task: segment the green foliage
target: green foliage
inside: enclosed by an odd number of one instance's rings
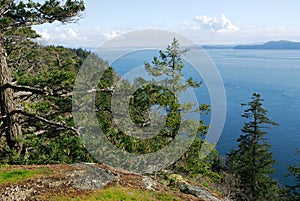
[[[232,150],[227,159],[227,166],[228,170],[240,179],[240,183],[234,187],[242,190],[237,195],[242,201],[244,199],[253,201],[266,200],[275,200],[278,195],[278,185],[270,176],[270,174],[275,172],[272,166],[275,162],[272,158],[272,154],[270,151],[270,146],[264,137],[267,133],[261,129],[268,125],[278,125],[272,121],[266,116],[267,111],[261,107],[263,99],[261,99],[260,95],[254,93],[252,97],[252,101],[241,105],[248,107],[242,116],[250,121],[245,122],[242,131],[244,134],[239,137],[237,141],[239,144],[237,150]]]
[[[213,148],[215,146],[211,144],[208,144],[204,141],[199,138],[196,138],[192,144],[189,148],[189,149],[176,164],[176,168],[175,171],[189,177],[196,177],[201,180],[201,177],[205,179],[209,178],[210,182],[212,183],[216,183],[220,182],[223,176],[218,171],[213,168],[218,158],[218,154],[217,150]],[[207,150],[211,151],[207,156],[203,156],[208,152]]]
[[[73,22],[77,21],[80,17],[79,15],[85,8],[84,4],[82,0],[69,0],[65,1],[51,0],[42,1],[37,2],[32,0],[24,1],[16,1],[10,0],[8,1],[1,1],[0,24],[0,34],[1,36],[0,49],[2,53],[0,73],[2,75],[0,81],[1,89],[0,94],[2,99],[1,104],[1,122],[0,138],[4,134],[8,146],[12,149],[17,149],[18,152],[22,152],[22,145],[18,143],[18,138],[23,136],[21,127],[32,131],[32,121],[28,124],[28,118],[41,120],[46,119],[42,122],[54,125],[56,123],[50,123],[54,118],[54,121],[62,121],[63,117],[55,118],[49,111],[56,107],[54,104],[49,107],[49,101],[45,101],[46,105],[42,106],[41,102],[36,105],[30,104],[36,100],[41,101],[41,95],[49,96],[50,94],[57,97],[61,96],[70,91],[75,78],[74,73],[66,71],[63,68],[72,64],[60,63],[60,54],[57,54],[57,64],[50,66],[53,62],[47,62],[48,54],[43,57],[38,57],[34,54],[42,55],[37,51],[43,48],[34,48],[39,46],[30,40],[39,37],[39,36],[30,26],[59,21],[62,23]],[[43,117],[37,118],[37,111],[43,112]],[[15,83],[21,84],[23,86],[14,86]],[[28,108],[33,107],[32,114]],[[8,88],[2,88],[6,83]],[[51,115],[51,120],[48,119],[48,115]],[[22,106],[30,106],[26,109]],[[54,57],[48,56],[51,60]],[[55,51],[59,52],[58,47]],[[20,114],[25,116],[23,119]],[[48,65],[48,69],[44,67]],[[44,97],[45,100],[49,97]]]
[[[286,198],[287,196],[289,200],[300,200],[300,164],[296,164],[292,166],[287,167],[290,172],[290,175],[288,176],[293,176],[295,179],[295,184],[290,186],[287,186],[287,191]],[[300,152],[300,150],[298,150],[298,155]]]
[[[30,0],[28,1],[12,1],[2,2],[2,7],[7,7],[6,12],[2,13],[0,24],[0,29],[4,29],[8,27],[12,28],[16,28],[25,27],[37,24],[50,23],[54,22],[56,20],[60,21],[63,23],[72,22],[77,20],[79,12],[83,11],[85,8],[83,1],[75,0],[68,0],[63,4],[61,1],[53,0],[46,1],[42,3]]]
[[[188,89],[199,88],[201,83],[195,81],[191,78],[184,80],[182,72],[184,65],[182,56],[188,53],[188,49],[183,49],[179,47],[179,43],[175,38],[171,45],[167,46],[166,51],[159,51],[159,57],[154,57],[152,63],[145,63],[145,68],[148,73],[153,79],[147,81],[142,78],[137,78],[133,84],[125,80],[120,84],[125,94],[134,92],[129,102],[129,113],[132,121],[138,126],[142,128],[146,127],[151,123],[149,118],[150,110],[153,106],[165,111],[166,117],[165,124],[158,134],[148,139],[141,139],[130,136],[130,133],[124,133],[112,121],[113,117],[111,109],[111,102],[112,94],[103,89],[114,88],[119,79],[115,74],[112,68],[108,68],[100,80],[99,87],[103,90],[97,93],[96,98],[97,117],[101,128],[106,135],[107,139],[122,150],[132,153],[152,153],[161,149],[166,146],[174,139],[178,133],[180,125],[186,125],[186,127],[194,127],[196,124],[198,131],[198,135],[186,154],[172,166],[170,168],[177,172],[193,177],[200,175],[212,177],[214,181],[219,181],[222,176],[212,170],[213,165],[217,158],[217,152],[213,148],[213,152],[206,157],[203,156],[205,151],[203,144],[209,148],[213,145],[208,145],[201,139],[206,135],[208,127],[202,119],[198,123],[193,120],[187,120],[183,118],[183,113],[188,112],[192,110],[201,115],[207,114],[210,110],[209,105],[205,104],[197,105],[194,103],[179,103],[177,99],[181,93]],[[128,105],[124,105],[120,102],[118,110],[126,109]]]
[[[36,46],[33,50],[31,48],[23,50],[21,63],[16,67],[15,75],[15,79],[18,85],[26,86],[39,89],[50,94],[40,94],[25,96],[23,100],[21,98],[21,104],[25,111],[31,114],[39,115],[50,121],[57,122],[64,121],[67,125],[71,126],[71,98],[69,95],[72,91],[76,75],[76,71],[73,66],[80,60],[76,54],[76,52],[65,48],[57,47],[46,47]],[[52,127],[40,121],[36,121],[31,118],[23,117],[24,121],[23,126],[23,133],[30,132],[28,133],[37,132],[47,132]],[[10,55],[10,61],[16,57],[19,56],[20,52],[16,52]],[[32,65],[28,65],[29,62]]]
[[[15,69],[14,74],[14,81],[19,86],[24,86],[34,89],[38,93],[21,94],[19,98],[20,107],[30,116],[20,116],[19,121],[22,126],[23,136],[18,139],[22,146],[21,152],[4,146],[0,150],[1,163],[20,164],[69,163],[84,161],[94,161],[92,157],[88,154],[82,145],[78,136],[63,126],[74,126],[71,112],[72,108],[71,95],[77,71],[83,62],[90,53],[81,49],[69,49],[54,46],[44,47],[32,42],[28,42],[19,49],[12,46],[8,59],[9,66]],[[177,136],[180,124],[195,126],[195,123],[182,118],[183,111],[189,111],[193,109],[200,114],[206,114],[209,110],[209,106],[204,104],[199,106],[192,103],[179,104],[176,98],[179,93],[188,89],[200,87],[201,83],[196,82],[191,78],[183,81],[182,70],[184,66],[181,56],[187,53],[187,49],[180,50],[178,41],[174,39],[173,43],[164,51],[160,51],[160,58],[154,58],[152,64],[144,64],[150,75],[156,77],[159,82],[154,80],[148,84],[138,88],[130,101],[129,109],[132,120],[140,127],[147,127],[149,118],[149,111],[154,105],[165,109],[167,116],[165,126],[158,135],[146,140],[131,137],[128,133],[123,133],[115,124],[112,119],[111,104],[112,93],[109,89],[114,87],[119,78],[114,72],[112,68],[108,68],[99,82],[100,91],[96,93],[96,111],[100,126],[108,139],[122,150],[132,153],[149,153],[157,151],[168,145]],[[200,151],[204,142],[200,137],[204,137],[208,128],[202,120],[197,123],[199,135],[190,148],[187,154],[174,165],[175,170],[193,176],[201,174],[214,177],[217,181],[219,176],[210,169],[217,154],[216,152],[203,159]],[[139,86],[145,80],[139,79],[133,85],[125,80],[122,84],[130,91],[134,87]],[[120,109],[127,109],[122,104]],[[104,63],[100,58],[99,63]]]
[[[21,51],[17,50],[13,50],[8,58],[9,64],[15,68],[14,79],[18,85],[41,89],[50,94],[31,94],[21,97],[20,105],[28,114],[36,115],[55,123],[63,122],[67,126],[74,126],[72,115],[72,99],[71,95],[77,72],[79,67],[90,53],[82,49],[70,49],[52,46],[46,47],[41,46],[35,43],[30,43],[22,47]],[[22,152],[6,147],[4,142],[0,148],[1,163],[18,164],[28,164],[71,163],[84,161],[88,162],[95,161],[84,148],[78,136],[72,131],[52,125],[34,118],[24,116],[20,119],[22,123],[23,136],[18,139],[23,145]],[[18,59],[18,63],[14,62]]]
[[[41,2],[37,2],[31,0],[27,1],[1,1],[1,9],[3,9],[0,18],[0,32],[3,36],[3,40],[0,45],[4,45],[9,57],[12,51],[17,50],[21,51],[25,48],[22,47],[32,43],[29,39],[32,39],[40,37],[30,26],[35,25],[47,23],[51,23],[55,21],[59,21],[63,23],[72,22],[77,21],[80,17],[79,15],[85,8],[83,1],[79,0],[71,1],[72,0],[64,1],[60,1],[54,0]],[[32,53],[36,50],[32,47]]]
[[[180,80],[183,76],[181,72],[183,65],[181,54],[187,53],[187,50],[179,51],[179,45],[178,41],[174,40],[172,45],[167,47],[166,52],[160,51],[160,58],[154,58],[153,63],[154,67],[146,63],[145,68],[150,75],[164,76],[172,75],[171,77],[167,77],[163,80],[160,80],[160,84],[154,81],[145,85],[145,81],[141,78],[136,80],[133,86],[128,81],[122,81],[122,86],[124,90],[129,92],[136,86],[143,86],[137,89],[130,100],[129,111],[132,120],[140,127],[147,127],[150,122],[149,115],[149,109],[156,105],[166,110],[167,116],[166,124],[159,134],[149,139],[142,139],[134,138],[120,131],[111,121],[112,118],[110,100],[111,100],[112,94],[105,92],[98,92],[96,100],[96,106],[99,112],[97,114],[101,128],[111,142],[121,149],[133,153],[148,153],[157,151],[167,145],[173,140],[177,133],[180,125],[182,116],[179,111],[180,104],[177,101],[174,95],[174,90],[184,90],[188,87],[188,83],[183,85]],[[105,73],[98,86],[103,89],[113,87],[118,78],[110,67]],[[120,110],[128,108],[125,104],[124,106],[120,106]],[[169,90],[171,86],[171,92]]]
[[[52,138],[46,135],[37,136],[35,135],[26,135],[26,138],[22,140],[24,148],[24,153],[20,154],[14,150],[7,148],[5,153],[6,157],[2,158],[2,163],[17,164],[17,165],[24,164],[52,164],[67,163],[69,164],[79,162],[95,162],[92,156],[87,152],[83,146],[79,137],[70,133],[66,132],[61,136]]]

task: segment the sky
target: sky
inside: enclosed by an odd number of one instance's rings
[[[81,14],[81,18],[77,23],[63,25],[59,23],[46,24],[32,27],[43,37],[38,40],[44,44],[48,44],[61,45],[71,47],[98,47],[106,41],[123,34],[132,31],[152,28],[172,31],[181,34],[202,45],[211,44],[249,44],[266,42],[272,40],[285,40],[300,41],[300,0],[253,0],[249,1],[233,0],[228,0],[224,1],[218,0],[150,0],[85,0],[86,10]]]

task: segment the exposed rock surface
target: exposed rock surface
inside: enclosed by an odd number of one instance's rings
[[[197,186],[189,185],[188,183],[184,182],[180,182],[178,185],[181,191],[185,193],[193,195],[199,198],[203,199],[207,201],[223,201],[219,198],[218,198],[210,193],[210,192],[199,186]]]
[[[155,181],[151,178],[146,176],[144,176],[143,175],[142,180],[144,183],[145,188],[148,190],[158,190],[160,189],[162,185],[159,183]]]
[[[101,189],[108,184],[113,181],[117,180],[117,178],[113,173],[108,170],[103,169],[96,166],[93,164],[81,163],[79,164],[74,164],[75,167],[78,167],[82,169],[80,170],[74,171],[70,173],[69,173],[71,181],[72,181],[73,187],[77,188],[81,190],[96,190]]]
[[[22,169],[32,169],[43,168],[45,167],[54,172],[51,174],[29,179],[22,182],[4,184],[0,185],[0,201],[19,201],[28,200],[32,201],[39,200],[49,200],[54,195],[65,195],[73,197],[79,197],[77,196],[87,195],[93,191],[96,190],[111,186],[119,186],[130,189],[137,189],[151,191],[167,192],[172,193],[181,200],[196,201],[223,201],[209,192],[202,188],[197,186],[193,186],[183,182],[179,182],[179,186],[182,192],[182,193],[173,191],[153,178],[119,169],[97,164],[85,163],[79,163],[81,164],[67,165],[25,166],[17,166],[11,168]]]
[[[50,167],[54,168],[55,174],[45,177],[33,179],[30,179],[24,182],[13,184],[8,185],[0,186],[0,200],[7,201],[15,201],[32,200],[36,200],[33,196],[38,195],[45,195],[47,198],[47,194],[64,194],[76,192],[76,193],[80,194],[80,191],[91,190],[96,190],[101,189],[110,183],[117,180],[116,176],[108,170],[100,168],[93,164],[79,163],[81,164],[50,166]],[[44,199],[37,199],[42,200]]]
[[[25,185],[21,185],[19,186],[18,185],[14,186],[5,188],[5,190],[3,194],[1,195],[0,200],[5,201],[19,201],[28,199],[33,192],[34,191],[33,189],[28,187]]]

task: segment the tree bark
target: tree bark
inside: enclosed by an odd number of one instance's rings
[[[22,148],[20,143],[18,143],[18,139],[22,134],[21,128],[19,124],[18,123],[18,117],[17,115],[13,115],[11,116],[7,116],[7,118],[4,118],[2,123],[2,127],[4,130],[5,135],[7,143],[8,146],[12,149],[14,149],[18,151],[21,151],[21,147]],[[0,91],[0,101],[1,113],[2,117],[6,117],[6,115],[17,109],[17,105],[15,100],[14,99],[14,92],[11,88],[7,88]],[[12,71],[12,69],[8,66],[7,61],[7,55],[6,50],[3,44],[0,41],[0,85],[1,87],[7,83],[11,83],[13,78]]]

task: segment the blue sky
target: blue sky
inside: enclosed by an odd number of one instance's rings
[[[180,33],[201,44],[228,44],[247,43],[264,42],[270,40],[278,40],[282,39],[300,41],[300,1],[294,0],[266,0],[262,1],[254,0],[250,1],[232,0],[221,1],[213,0],[208,1],[200,0],[151,0],[146,1],[142,0],[86,0],[86,11],[81,15],[84,17],[74,24],[62,25],[58,23],[44,25],[33,27],[43,36],[41,42],[47,44],[52,44],[76,47],[97,47],[107,40],[129,31],[150,28],[156,28],[168,30]]]

